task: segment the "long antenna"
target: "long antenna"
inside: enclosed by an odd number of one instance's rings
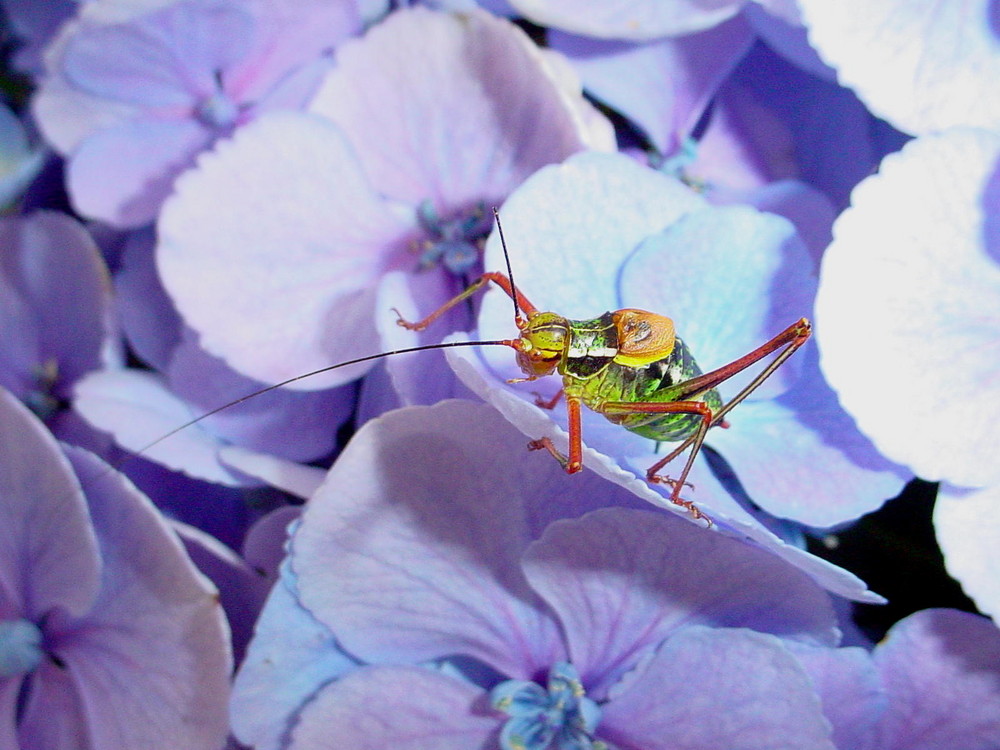
[[[494,340],[492,341],[467,341],[445,342],[387,351],[342,362],[299,375],[255,391],[202,414],[169,431],[133,453],[140,456],[163,441],[217,413],[271,391],[310,377],[344,367],[394,355],[439,349],[458,347],[499,345],[511,346],[515,343],[510,340]]]
[[[512,292],[511,296],[514,305],[515,319],[517,321],[523,320],[518,297],[519,292],[514,280],[509,254],[507,248],[498,209],[495,205],[492,209],[495,218],[504,256],[507,272],[507,276],[510,282]]]

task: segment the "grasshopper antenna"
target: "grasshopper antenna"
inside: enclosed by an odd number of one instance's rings
[[[226,409],[303,379],[344,367],[390,356],[429,350],[459,347],[496,345],[503,346],[514,346],[515,342],[508,340],[495,340],[491,341],[466,341],[446,342],[418,346],[383,352],[354,359],[317,369],[260,389],[208,411],[169,431],[138,450],[132,452],[134,456],[139,456],[176,434]],[[113,468],[121,468],[120,464]]]
[[[519,292],[514,280],[509,254],[507,248],[498,209],[495,205],[492,209],[496,222],[504,256],[507,272],[507,276],[510,282],[512,292],[511,297],[513,301],[515,315],[515,319],[521,328],[520,323],[525,320],[522,314],[519,299]]]

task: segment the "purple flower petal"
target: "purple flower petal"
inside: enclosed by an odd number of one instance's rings
[[[202,428],[228,443],[295,461],[306,462],[325,456],[334,450],[337,427],[350,416],[353,394],[344,389],[318,392],[299,392],[286,389],[279,389],[256,395],[242,403],[234,404],[200,422]],[[246,378],[233,371],[220,360],[204,352],[189,333],[173,352],[167,376],[171,392],[186,401],[195,415],[205,413],[262,389],[267,385]]]
[[[889,697],[889,705],[882,727],[881,749],[888,750],[967,748],[987,749],[1000,745],[1000,632],[991,621],[968,613],[940,609],[917,612],[894,626],[883,643],[876,648],[874,655]]]
[[[15,748],[38,748],[42,750],[53,748],[77,750],[114,750],[121,745],[96,742],[89,736],[87,745],[81,743],[87,727],[87,707],[72,673],[47,661],[32,677],[30,691],[19,711],[15,709],[8,716],[18,716],[19,720],[16,726],[17,740],[8,747]],[[18,681],[10,681],[16,685]]]
[[[821,190],[839,207],[847,206],[850,190],[877,166],[872,137],[872,118],[853,92],[834,83],[813,76],[793,66],[763,45],[754,46],[719,92],[708,128],[699,142],[696,161],[689,168],[690,173],[713,184],[746,189],[750,178],[767,182],[782,179],[799,179]]]
[[[852,419],[840,406],[835,395],[823,379],[812,356],[806,356],[804,375],[791,391],[771,401],[749,400],[730,416],[731,428],[711,431],[706,442],[721,453],[734,470],[752,500],[770,514],[815,527],[827,527],[854,519],[881,506],[885,501],[897,495],[913,476],[906,469],[885,459],[864,435],[858,432]]]
[[[822,0],[799,0],[803,16],[810,31],[810,40],[824,58],[837,68],[839,80],[854,88],[872,112],[904,131],[915,134],[933,132],[959,124],[996,128],[1000,123],[1000,103],[993,94],[996,80],[1000,79],[1000,51],[996,48],[996,5],[988,0],[975,0],[958,4],[944,0],[915,3],[899,0],[874,4],[859,0],[831,4]]]
[[[502,719],[489,706],[482,691],[455,678],[417,667],[366,667],[328,686],[304,709],[300,720],[291,733],[288,750],[306,750],[327,746],[349,747],[353,750],[382,750],[389,747],[399,750],[465,750],[489,747],[489,741],[499,728]]]
[[[680,0],[676,2],[664,3],[657,0],[596,0],[581,6],[571,0],[511,0],[511,6],[538,25],[551,26],[575,33],[602,38],[615,38],[635,40],[645,40],[663,36],[675,36],[704,30],[724,21],[738,12],[742,3],[737,0]]]
[[[833,727],[833,739],[837,748],[856,750],[874,750],[877,746],[877,728],[887,702],[884,689],[870,654],[864,649],[855,647],[834,649],[810,646],[799,643],[786,644],[810,676],[821,699],[824,714]]]
[[[695,625],[676,632],[637,675],[631,675],[605,707],[598,735],[619,746],[659,750],[672,750],[679,747],[704,748],[740,748],[744,750],[767,750],[778,747],[789,750],[834,750],[829,727],[811,680],[793,654],[775,637],[744,630],[712,629]]]
[[[267,0],[244,4],[255,14],[256,28],[248,54],[232,63],[222,76],[225,89],[235,100],[267,102],[269,106],[276,103],[276,96],[286,102],[295,101],[296,107],[305,101],[297,95],[289,97],[292,88],[302,93],[315,90],[315,71],[304,71],[325,52],[360,30],[359,11],[355,2],[327,2],[323,0],[298,0],[292,3]],[[300,81],[291,82],[304,73]]]
[[[885,158],[879,173],[867,179],[853,194],[852,205],[835,223],[835,239],[824,259],[817,302],[817,335],[824,374],[862,430],[888,458],[907,466],[924,478],[968,486],[1000,485],[1000,463],[995,459],[1000,437],[1000,316],[996,302],[1000,295],[1000,237],[995,220],[1000,204],[997,194],[1000,138],[993,132],[961,129],[912,141],[898,154]]]
[[[514,24],[475,10],[461,16],[415,8],[394,13],[362,39],[347,43],[338,51],[336,68],[328,74],[310,109],[339,125],[355,148],[372,183],[387,196],[414,206],[428,198],[437,209],[468,207],[482,200],[487,206],[499,204],[510,191],[541,166],[562,160],[585,146],[582,127],[536,45]]]
[[[4,499],[0,506],[3,542],[0,546],[0,595],[5,617],[25,617],[36,622],[54,608],[61,608],[73,615],[81,615],[92,606],[100,585],[101,565],[97,543],[83,496],[67,462],[61,455],[51,434],[6,390],[0,389],[0,443],[4,448],[0,455],[0,494]]]
[[[179,182],[176,195],[165,205],[159,224],[158,264],[165,285],[186,320],[199,332],[204,349],[224,358],[234,368],[266,383],[278,382],[317,368],[379,351],[371,315],[373,282],[390,262],[389,251],[412,228],[372,191],[352,150],[338,129],[321,118],[297,113],[272,113],[241,129]],[[369,365],[339,370],[298,383],[299,387],[317,389],[348,381],[367,369]],[[227,211],[218,211],[217,196],[227,195]]]
[[[171,353],[180,342],[183,328],[181,319],[163,288],[156,270],[154,257],[155,233],[150,227],[130,233],[125,243],[114,280],[116,296],[116,310],[130,346],[148,365],[162,372],[168,367]]]
[[[838,640],[834,616],[827,594],[800,572],[766,552],[718,534],[708,534],[666,514],[611,508],[596,511],[578,519],[554,522],[525,554],[523,566],[530,585],[551,605],[563,627],[573,664],[578,668],[592,698],[602,699],[613,684],[679,628],[701,623],[713,627],[744,627],[831,646]],[[745,572],[753,569],[752,582]]]
[[[588,92],[639,125],[662,154],[673,154],[691,133],[718,87],[749,48],[754,36],[744,20],[737,18],[698,34],[655,40],[644,45],[574,36],[555,30],[549,32],[548,41],[553,48],[568,56]],[[657,96],[649,96],[650,91],[657,91]]]
[[[979,611],[994,617],[1000,617],[1000,552],[996,543],[1000,536],[1000,486],[993,486],[977,490],[967,490],[944,484],[939,489],[933,516],[935,533],[948,573],[961,584],[963,591],[974,600]]]
[[[0,382],[23,399],[30,399],[32,394],[64,399],[69,397],[73,383],[84,374],[100,367],[110,334],[110,287],[106,267],[92,238],[79,223],[67,216],[53,212],[38,212],[27,216],[0,220],[0,304]]]
[[[199,574],[155,508],[125,480],[109,474],[106,465],[80,449],[67,449],[85,490],[102,556],[101,588],[91,610],[81,618],[52,625],[52,650],[65,664],[86,709],[89,732],[96,748],[139,746],[148,748],[209,747],[224,740],[227,728],[225,715],[231,659],[227,629],[215,589]]]
[[[263,574],[253,568],[231,549],[208,534],[192,526],[174,520],[170,526],[184,544],[185,551],[197,567],[216,587],[230,629],[234,663],[239,665],[254,631],[254,626],[268,593],[270,583]]]
[[[150,445],[190,420],[191,412],[187,404],[171,393],[157,376],[140,370],[108,370],[91,374],[77,383],[73,408],[93,425],[113,434],[118,444],[149,459],[191,476],[230,486],[242,486],[253,483],[249,478],[230,470],[220,462],[216,452],[222,443],[218,438],[195,426],[183,429],[155,445]]]
[[[145,107],[176,108],[190,107],[217,89],[216,72],[226,68],[247,54],[254,29],[254,18],[235,3],[202,3],[183,0],[122,24],[103,25],[86,28],[71,38],[63,51],[63,72],[71,83],[90,95]]]
[[[678,332],[705,372],[740,358],[803,317],[810,316],[816,283],[811,260],[788,220],[746,207],[730,206],[692,212],[662,232],[645,240],[623,266],[619,283],[620,307],[635,306],[673,317]],[[801,367],[801,355],[788,363],[754,393],[753,398],[768,398],[787,389],[798,377]],[[719,389],[725,399],[733,397],[759,367],[725,381]],[[669,272],[675,268],[684,269],[683,275]]]
[[[285,747],[284,740],[289,729],[297,721],[299,710],[310,702],[323,686],[353,669],[358,663],[339,647],[329,629],[317,621],[296,599],[294,576],[286,566],[286,575],[274,585],[256,625],[254,635],[234,682],[230,712],[233,732],[243,742],[259,750],[277,750]]]
[[[210,142],[211,134],[195,121],[178,119],[174,120],[134,120],[97,132],[82,141],[70,160],[67,177],[68,185],[76,210],[85,215],[101,219],[117,227],[135,227],[154,220],[163,201],[170,193],[177,175],[192,165],[195,154]],[[109,165],[113,165],[114,177],[109,176]]]
[[[809,44],[808,29],[801,24],[801,14],[795,0],[789,3],[792,7],[791,12],[787,15],[775,13],[773,7],[764,8],[769,5],[773,6],[779,4],[757,1],[746,4],[742,15],[748,21],[755,32],[766,42],[769,47],[797,67],[822,79],[832,81],[836,80],[836,71],[822,60],[814,48]]]
[[[521,437],[492,410],[460,401],[447,401],[432,407],[398,410],[370,422],[356,434],[306,508],[301,525],[292,541],[291,559],[303,605],[332,630],[348,650],[368,662],[412,663],[458,654],[475,657],[512,678],[526,678],[556,662],[564,650],[549,611],[526,582],[517,561],[544,518],[576,511],[580,503],[601,502],[599,479],[592,480],[593,500],[578,501],[574,495],[588,491],[579,483],[559,490],[559,502],[552,498],[552,482],[566,480],[548,457],[528,455]],[[517,468],[496,459],[500,455],[515,457]]]

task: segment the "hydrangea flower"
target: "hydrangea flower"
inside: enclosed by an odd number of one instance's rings
[[[464,252],[481,245],[489,210],[538,167],[561,159],[593,142],[612,146],[610,127],[565,79],[566,67],[542,52],[514,25],[477,11],[459,16],[417,8],[397,12],[338,51],[338,66],[326,76],[308,114],[272,115],[242,129],[181,180],[159,223],[158,265],[168,291],[206,348],[240,371],[265,382],[278,382],[312,370],[382,350],[373,318],[376,307],[388,310],[399,300],[378,300],[380,279],[393,271],[427,311],[454,295],[479,268],[478,253]],[[424,268],[446,243],[449,255],[476,255],[458,276],[441,268]],[[319,388],[353,379],[370,367],[368,363],[297,383],[303,388]],[[226,211],[217,210],[218,195],[227,195]],[[431,358],[440,379],[440,357]]]
[[[355,747],[477,747],[509,721],[508,736],[538,724],[544,714],[617,746],[668,747],[684,736],[703,739],[702,746],[732,746],[739,733],[788,736],[791,746],[818,747],[827,730],[808,677],[783,644],[785,639],[826,647],[836,640],[833,612],[826,595],[804,575],[767,553],[642,507],[637,498],[588,472],[569,481],[548,457],[523,451],[523,440],[490,408],[459,400],[395,411],[366,424],[347,447],[310,503],[291,541],[288,563],[268,605],[236,685],[232,710],[236,736],[260,749],[282,746],[309,747],[324,726],[328,742]],[[554,697],[583,688],[587,700],[558,708]],[[710,702],[711,710],[692,712],[675,695]],[[551,688],[529,688],[524,681],[546,680],[551,671]],[[433,737],[407,746],[404,737]],[[601,717],[595,728],[593,704],[599,704]],[[490,688],[499,711],[488,706]]]
[[[814,263],[786,220],[744,207],[714,208],[680,182],[642,167],[619,155],[581,154],[535,175],[510,197],[502,212],[517,285],[534,304],[572,319],[590,319],[608,310],[636,307],[668,315],[705,372],[741,357],[800,318],[810,316],[815,288]],[[728,417],[730,429],[711,429],[705,442],[728,462],[751,501],[773,515],[820,527],[854,519],[896,494],[908,478],[903,470],[883,459],[842,410],[816,367],[814,350],[808,345]],[[448,353],[466,384],[500,409],[532,440],[548,436],[563,453],[567,444],[562,405],[547,413],[532,403],[534,389],[548,399],[559,389],[558,378],[510,386],[505,379],[521,375],[508,349],[495,347],[480,350],[491,371],[485,373],[477,356],[456,349]],[[628,432],[585,409],[583,442],[600,452],[584,457],[649,499],[662,503],[663,497],[623,468],[641,475],[658,459],[655,442]],[[705,466],[697,465],[690,497],[715,521],[738,524],[744,533],[760,525],[720,487]],[[495,288],[484,295],[477,334],[488,341],[512,336],[512,301]],[[725,401],[749,380],[746,372],[720,386]],[[492,238],[487,250],[487,266],[502,269],[499,240]]]
[[[231,661],[226,628],[214,588],[194,569],[176,538],[150,503],[117,473],[80,448],[60,448],[44,427],[10,394],[0,388],[0,486],[3,541],[0,552],[0,745],[42,750],[84,746],[98,750],[186,748],[216,750],[226,738],[225,707]]]
[[[154,219],[178,174],[193,164],[195,155],[261,113],[274,108],[300,107],[312,92],[324,64],[321,55],[358,29],[358,20],[354,4],[345,0],[327,3],[316,0],[234,2],[230,0],[183,0],[149,10],[141,3],[112,23],[95,20],[102,11],[83,8],[79,19],[67,27],[49,53],[48,73],[34,101],[35,116],[48,141],[68,159],[68,186],[77,211],[120,227],[138,227]]]
[[[834,241],[823,263],[817,309],[822,366],[843,403],[882,452],[927,479],[954,485],[940,496],[934,519],[949,568],[986,612],[1000,613],[1000,592],[996,587],[997,507],[1000,478],[994,447],[1000,443],[1000,322],[995,302],[1000,294],[1000,182],[1000,135],[982,129],[953,129],[942,134],[920,137],[883,162],[879,173],[862,183],[854,193],[852,208],[838,219]]]

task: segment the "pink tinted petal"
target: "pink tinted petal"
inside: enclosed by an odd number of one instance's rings
[[[239,740],[259,750],[284,750],[286,733],[297,721],[299,712],[324,685],[357,667],[357,662],[341,650],[328,628],[318,622],[296,599],[294,578],[286,566],[283,578],[273,586],[255,627],[254,636],[234,680],[230,714],[233,732]]]
[[[665,514],[609,508],[572,520],[554,522],[525,555],[523,566],[529,582],[555,610],[563,627],[573,663],[598,699],[627,671],[674,632],[694,623],[717,627],[745,627],[832,646],[838,636],[829,597],[805,575],[763,551],[717,534],[707,534]]]
[[[701,33],[681,37],[660,39],[642,45],[571,36],[558,31],[549,32],[549,44],[569,57],[589,93],[626,116],[641,127],[662,154],[674,153],[693,129],[720,84],[748,49],[754,38],[745,21],[738,18]]]
[[[836,750],[812,682],[795,657],[776,638],[745,630],[713,629],[695,626],[682,630],[668,640],[646,667],[630,679],[604,708],[598,735],[620,746],[648,750],[673,750],[677,748],[739,748],[743,750],[794,750]]]
[[[113,434],[118,444],[149,459],[193,477],[231,486],[242,486],[255,483],[246,476],[230,470],[220,462],[216,452],[222,444],[221,440],[197,426],[186,427],[155,445],[151,444],[192,419],[190,406],[171,393],[157,376],[140,370],[107,370],[93,373],[77,383],[75,391],[74,409],[93,425]]]
[[[560,161],[583,148],[583,128],[532,41],[512,23],[476,11],[460,17],[419,8],[394,13],[360,40],[345,44],[337,53],[337,66],[327,77],[310,108],[339,124],[355,147],[372,182],[382,193],[415,206],[426,198],[439,209],[459,209],[483,200],[487,206],[500,202],[509,191],[544,164]]]
[[[738,12],[742,3],[738,0],[681,0],[665,3],[658,0],[595,0],[583,6],[571,0],[511,0],[511,6],[538,25],[551,26],[583,35],[614,39],[645,40],[663,36],[681,35],[704,30],[724,21]]]
[[[823,371],[844,406],[883,454],[925,478],[969,486],[1000,485],[1000,463],[996,459],[996,446],[1000,444],[1000,288],[1000,239],[995,218],[1000,207],[1000,135],[985,130],[958,129],[920,138],[885,159],[878,174],[867,179],[854,191],[851,208],[839,217],[834,227],[834,241],[824,257],[816,306],[817,334]]]
[[[164,200],[170,193],[177,175],[192,164],[194,155],[210,141],[210,134],[197,122],[184,120],[135,120],[96,133],[85,139],[71,157],[67,176],[68,186],[75,208],[84,215],[102,220],[121,228],[136,227],[151,221],[156,217]]]
[[[45,427],[6,390],[0,389],[0,443],[4,448],[0,455],[0,515],[0,576],[1,598],[17,607],[18,615],[37,621],[53,608],[61,608],[74,615],[82,614],[91,606],[100,586],[101,564],[96,541],[85,502],[70,467]]]
[[[248,376],[272,384],[315,369],[378,351],[371,311],[375,281],[410,228],[370,187],[353,152],[338,129],[321,118],[297,113],[271,113],[244,127],[199,162],[178,184],[175,196],[166,204],[159,225],[158,265],[165,286],[188,323],[200,333],[202,346]],[[371,366],[363,365],[300,381],[296,387],[314,390],[349,381]],[[218,211],[218,196],[226,195],[226,211]]]
[[[1000,745],[1000,630],[988,619],[955,610],[936,609],[921,611],[896,624],[873,654],[888,693],[889,705],[883,724],[881,748],[888,750],[943,750],[954,748],[985,750]]]
[[[258,0],[247,4],[248,10],[252,10],[256,24],[256,31],[246,55],[229,66],[223,76],[225,88],[233,97],[241,101],[255,101],[266,96],[296,68],[310,63],[342,41],[360,31],[360,20],[355,2],[329,2],[325,0]]]
[[[301,602],[335,633],[347,649],[368,662],[413,663],[460,653],[472,656],[513,677],[528,677],[563,654],[555,621],[525,580],[517,562],[540,518],[574,509],[567,498],[542,511],[537,508],[561,472],[547,457],[527,454],[522,438],[489,408],[458,400],[392,412],[365,425],[353,438],[306,509],[291,546],[292,566],[298,577]],[[508,462],[518,461],[516,472]]]
[[[76,87],[91,95],[146,107],[191,107],[215,90],[217,73],[245,55],[254,32],[254,20],[235,3],[210,3],[185,0],[122,24],[101,25],[85,28],[70,39],[63,52],[63,73]]]
[[[1000,100],[994,95],[996,82],[1000,77],[1000,49],[997,45],[996,4],[990,0],[970,0],[958,3],[947,0],[888,0],[876,4],[860,0],[831,3],[821,0],[799,0],[811,41],[824,59],[837,68],[839,80],[854,89],[873,113],[912,135],[926,133],[957,125],[967,125],[997,128],[1000,123]]]
[[[104,464],[83,450],[66,449],[83,482],[103,560],[102,588],[92,610],[57,636],[54,650],[66,664],[84,704],[95,747],[136,748],[218,747],[227,733],[226,709],[231,661],[227,627],[215,588],[196,570],[174,534],[151,503],[123,478],[109,476]]]
[[[948,573],[960,583],[964,592],[975,601],[979,611],[1000,619],[1000,550],[997,545],[1000,534],[1000,486],[996,485],[977,490],[967,490],[944,484],[939,489],[933,516],[936,537],[942,552]]]
[[[488,747],[488,743],[504,719],[490,708],[484,692],[455,678],[417,667],[366,667],[326,687],[303,711],[299,722],[292,732],[288,750],[311,750],[328,747],[349,747],[353,750],[383,750],[390,747],[399,750],[465,750]]]
[[[60,667],[46,661],[29,679],[29,689],[27,701],[23,707],[17,729],[18,742],[6,746],[12,748],[29,748],[40,750],[118,750],[120,746],[96,742],[88,726],[87,709],[72,670]]]

